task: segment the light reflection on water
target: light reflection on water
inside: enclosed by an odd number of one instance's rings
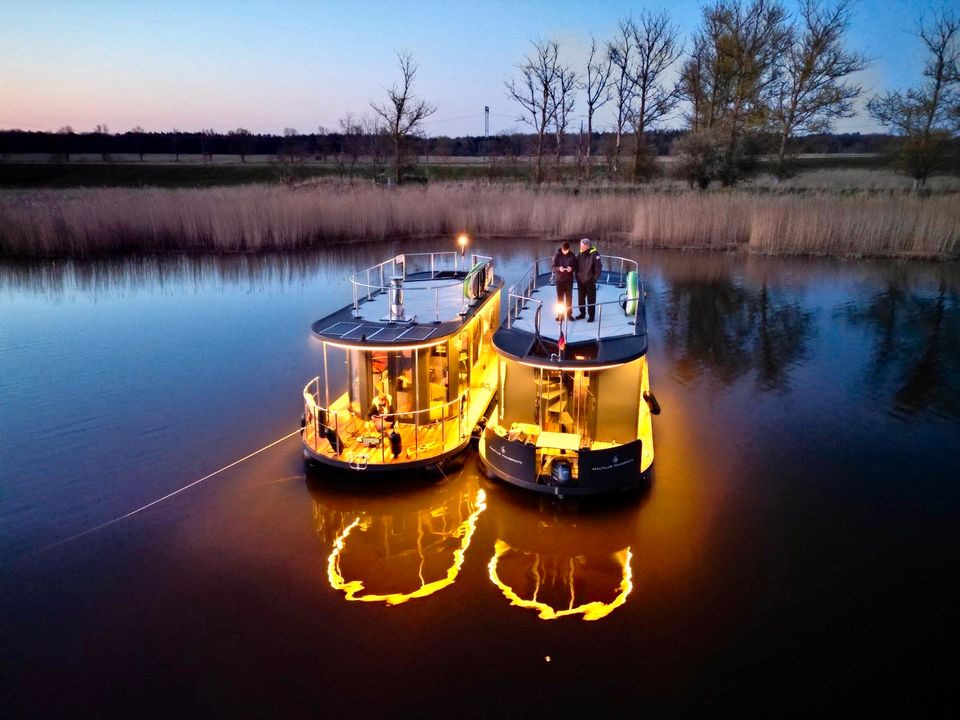
[[[104,708],[121,698],[145,702],[172,688],[191,707],[231,706],[237,687],[261,687],[261,710],[273,711],[291,687],[316,703],[349,696],[352,710],[381,710],[403,691],[456,706],[458,698],[501,687],[499,710],[516,710],[504,697],[537,697],[540,709],[564,709],[578,686],[594,688],[596,707],[632,711],[648,702],[672,709],[719,702],[746,708],[758,685],[786,693],[800,683],[808,699],[843,696],[847,667],[869,670],[877,707],[913,697],[914,675],[896,660],[932,652],[954,607],[946,572],[960,561],[960,344],[960,270],[957,265],[793,259],[634,251],[647,284],[651,382],[664,410],[654,426],[657,459],[649,492],[600,505],[547,502],[480,479],[471,457],[457,476],[426,486],[413,479],[390,491],[303,479],[295,440],[125,523],[46,553],[37,550],[159,497],[287,433],[297,424],[300,390],[322,361],[308,324],[350,300],[349,272],[393,252],[435,249],[426,244],[342,247],[300,255],[0,265],[0,656],[12,706],[68,715],[78,702]],[[488,242],[475,250],[496,256],[507,282],[552,248],[544,242]],[[370,668],[386,644],[399,662]],[[550,674],[531,670],[549,655]],[[336,670],[323,651],[338,646]]]

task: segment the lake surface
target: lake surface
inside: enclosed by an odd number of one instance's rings
[[[400,249],[362,246],[287,257],[0,265],[0,695],[6,716],[193,714],[548,714],[568,709],[625,714],[652,707],[674,714],[697,708],[796,713],[832,709],[929,711],[952,680],[953,641],[960,535],[960,267],[948,264],[773,259],[717,254],[621,251],[638,260],[648,287],[651,381],[664,412],[654,424],[656,458],[650,490],[610,502],[558,503],[486,481],[470,456],[460,471],[437,483],[411,477],[375,487],[334,485],[321,474],[305,478],[296,436],[130,518],[74,537],[161,497],[297,430],[304,382],[317,374],[322,360],[309,323],[351,300],[347,275]],[[475,249],[495,256],[508,284],[551,245],[491,240]],[[411,242],[403,250],[436,249]]]

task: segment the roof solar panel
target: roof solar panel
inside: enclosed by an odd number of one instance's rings
[[[399,336],[400,339],[417,341],[424,340],[428,338],[435,333],[436,328],[424,325],[415,325],[408,328],[402,333]]]

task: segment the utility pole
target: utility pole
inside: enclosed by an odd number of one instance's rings
[[[489,154],[489,115],[490,109],[488,105],[485,105],[484,110],[485,115],[484,124],[484,132],[483,153],[486,158]]]

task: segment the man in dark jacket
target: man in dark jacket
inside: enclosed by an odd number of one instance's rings
[[[589,316],[588,322],[594,322],[596,311],[597,283],[600,277],[602,266],[600,255],[589,239],[585,238],[580,241],[580,252],[577,258],[577,266],[576,275],[578,287],[578,299],[579,313],[575,319],[583,319],[588,312]]]
[[[555,277],[556,290],[558,303],[563,303],[566,309],[568,319],[573,320],[573,300],[572,293],[573,283],[577,268],[577,260],[571,251],[569,243],[564,241],[554,257],[551,269]],[[558,314],[557,320],[561,319]]]

